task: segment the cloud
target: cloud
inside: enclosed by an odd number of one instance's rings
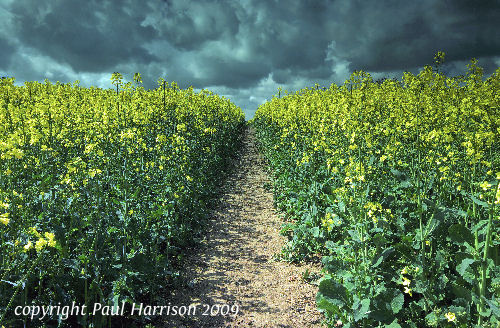
[[[0,5],[0,73],[16,76],[17,81],[50,79],[68,82],[78,79],[85,85],[110,86],[109,78],[112,72],[119,71],[130,81],[135,72],[141,72],[146,87],[155,87],[159,77],[178,82],[181,87],[209,88],[223,93],[251,114],[261,102],[271,97],[279,86],[292,91],[318,83],[324,87],[332,83],[342,84],[354,70],[366,70],[376,77],[400,77],[403,71],[417,72],[424,65],[433,63],[433,56],[438,51],[446,51],[445,72],[455,75],[462,74],[471,57],[478,58],[488,77],[497,67],[500,60],[500,42],[497,23],[500,12],[499,0],[469,1],[433,1],[403,2],[395,0],[368,2],[341,0],[303,0],[284,2],[265,0],[188,1],[184,0],[125,0],[53,1],[3,0]]]
[[[82,2],[78,1],[34,2],[26,0],[18,0],[11,5],[10,9],[12,14],[17,18],[14,29],[19,42],[25,46],[33,48],[56,61],[69,64],[76,71],[96,72],[104,70],[124,62],[129,61],[148,63],[155,60],[155,56],[142,47],[143,42],[154,37],[156,32],[150,27],[145,27],[140,24],[144,18],[144,14],[140,11],[134,11],[135,7],[119,6],[117,1],[90,1]]]
[[[158,2],[150,1],[149,6],[153,10],[147,19],[146,24],[153,27],[157,32],[160,38],[164,38],[170,42],[176,48],[189,51],[200,49],[208,42],[223,39],[227,39],[238,32],[239,22],[232,5],[221,2],[200,2],[180,0]]]
[[[11,62],[11,58],[15,51],[15,47],[11,45],[8,40],[7,40],[1,36],[0,37],[0,50],[1,48],[0,55],[0,69],[4,69],[5,71],[9,67]]]

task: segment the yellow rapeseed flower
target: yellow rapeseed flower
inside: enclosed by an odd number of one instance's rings
[[[32,234],[36,235],[37,237],[41,237],[40,233],[37,231],[35,227],[30,227],[29,232]]]
[[[495,204],[500,204],[500,184],[498,184],[497,188],[496,197]]]
[[[56,246],[55,235],[54,233],[46,232],[45,231],[44,235],[47,239],[47,245],[51,247],[55,247]]]
[[[32,244],[31,240],[30,242],[29,240],[28,243],[23,247],[24,249],[24,251],[28,251],[30,248],[31,250]]]
[[[35,246],[35,247],[37,251],[41,251],[47,244],[47,240],[43,239],[45,238],[40,238],[36,241]]]
[[[456,321],[456,317],[455,313],[449,312],[445,314],[446,319],[447,317],[448,322],[454,322]]]
[[[492,185],[487,182],[488,181],[483,181],[480,185],[481,188],[485,191],[487,191]]]
[[[90,169],[88,173],[91,178],[95,177],[97,175],[102,173],[102,170],[98,169]]]
[[[7,225],[10,221],[9,217],[9,213],[3,213],[5,214],[0,214],[0,223],[4,223],[2,224]]]

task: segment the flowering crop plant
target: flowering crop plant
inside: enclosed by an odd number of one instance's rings
[[[25,318],[14,315],[13,307],[23,305],[86,304],[100,303],[110,306],[144,300],[151,302],[172,283],[177,271],[176,264],[183,258],[183,251],[206,227],[209,204],[216,194],[221,175],[240,143],[241,130],[245,123],[243,111],[228,100],[204,90],[196,94],[192,88],[183,90],[161,78],[157,89],[145,91],[139,74],[134,75],[135,84],[123,82],[122,74],[114,73],[111,79],[116,89],[84,88],[77,82],[71,84],[27,82],[22,86],[15,86],[13,78],[2,78],[0,85],[0,322],[7,326],[22,326]],[[80,325],[96,327],[113,325],[111,316],[74,316],[61,323],[56,316],[48,316],[44,321],[34,320],[29,325],[70,326]]]
[[[324,275],[319,284],[317,304],[331,327],[500,327],[500,236],[499,232],[500,172],[500,67],[485,81],[475,59],[470,62],[467,75],[450,78],[439,71],[445,53],[437,52],[434,67],[426,66],[417,76],[405,72],[401,82],[394,80],[373,81],[368,73],[358,70],[341,86],[331,85],[329,89],[307,88],[294,93],[282,93],[260,106],[252,123],[257,130],[260,146],[272,167],[276,205],[284,212],[286,221],[281,232],[290,238],[282,252],[283,259],[295,261],[322,256]]]

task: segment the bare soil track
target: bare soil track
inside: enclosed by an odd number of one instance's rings
[[[251,128],[247,128],[244,133],[243,147],[236,161],[234,169],[223,186],[222,197],[211,218],[211,227],[200,247],[188,256],[185,262],[187,266],[182,275],[183,285],[175,290],[170,298],[171,306],[197,304],[197,315],[173,316],[162,316],[163,327],[317,327],[321,327],[322,315],[316,310],[315,299],[317,287],[306,282],[302,277],[307,268],[312,273],[318,273],[320,269],[316,264],[295,265],[275,260],[276,255],[279,254],[285,240],[279,233],[281,221],[273,207],[273,194],[264,185],[270,181],[265,170],[265,164],[256,147],[254,133]],[[239,313],[235,316],[202,316],[203,305],[215,305],[239,305]]]

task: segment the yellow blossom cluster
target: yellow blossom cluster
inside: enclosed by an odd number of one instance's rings
[[[332,85],[327,89],[321,90],[309,88],[277,97],[259,107],[254,120],[273,127],[277,137],[273,147],[277,149],[285,147],[292,150],[295,163],[298,167],[322,157],[331,175],[340,175],[347,187],[355,187],[390,174],[391,169],[402,171],[412,170],[414,179],[416,171],[426,173],[428,181],[433,180],[439,190],[454,195],[463,192],[467,192],[490,204],[498,202],[497,189],[499,181],[494,177],[500,164],[499,150],[500,115],[496,112],[498,107],[498,88],[500,77],[499,68],[485,81],[481,81],[480,71],[473,60],[469,67],[469,78],[461,80],[445,77],[428,66],[417,75],[405,73],[401,82],[390,79],[376,84],[368,73],[357,70],[343,86]]]
[[[56,247],[56,245],[55,234],[50,232],[41,233],[37,231],[36,227],[31,227],[29,230],[30,234],[37,238],[38,238],[35,242],[34,246],[31,240],[29,240],[23,247],[23,248],[25,252],[31,250],[29,249],[35,248],[37,252],[39,252],[46,247]]]
[[[0,223],[5,224],[3,225],[8,225],[10,221],[9,217],[9,213],[3,213],[1,214],[0,215]]]
[[[342,221],[338,215],[334,213],[329,212],[328,211],[322,219],[322,226],[329,232],[331,232],[335,226],[339,226],[342,222]]]

